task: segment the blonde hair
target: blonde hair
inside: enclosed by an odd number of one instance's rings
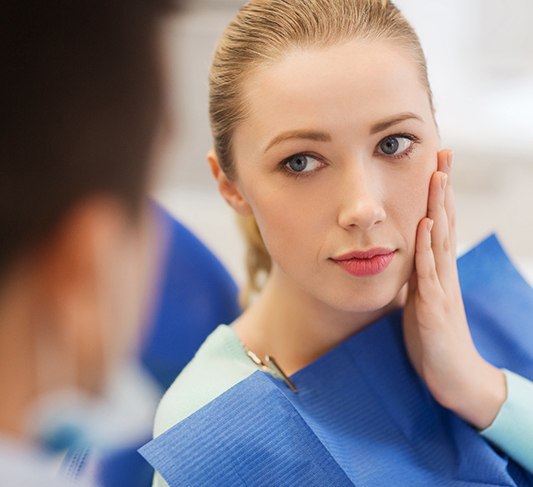
[[[356,38],[371,40],[388,40],[409,50],[419,70],[422,83],[427,90],[431,106],[433,107],[425,57],[416,33],[394,4],[387,0],[250,0],[242,8],[226,29],[218,43],[210,70],[209,91],[209,110],[215,150],[221,167],[228,178],[235,179],[237,175],[232,153],[232,137],[237,125],[246,119],[247,109],[243,99],[243,86],[246,80],[255,70],[278,61],[291,49],[325,47]],[[245,306],[251,292],[261,290],[261,276],[270,272],[271,261],[253,217],[242,217],[239,222],[247,243],[247,261],[248,283],[242,295]]]

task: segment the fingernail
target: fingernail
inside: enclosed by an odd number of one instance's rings
[[[428,219],[427,224],[427,231],[430,233],[432,229],[434,224],[434,220],[430,219]]]
[[[441,175],[441,185],[443,191],[446,188],[448,176],[445,173]]]
[[[454,156],[454,154],[452,150],[448,151],[447,162],[448,168],[451,169],[452,167]]]

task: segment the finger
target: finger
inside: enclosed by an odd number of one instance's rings
[[[411,298],[417,291],[417,279],[416,270],[413,270],[408,282],[408,288],[407,286],[408,291],[407,294],[408,298]]]
[[[431,242],[431,234],[434,223],[430,218],[423,218],[420,223],[417,230],[415,260],[415,266],[417,282],[417,290],[420,297],[425,301],[430,302],[434,300],[441,289],[437,274]]]
[[[441,171],[434,173],[430,182],[430,189],[428,201],[428,217],[434,221],[434,224],[431,235],[431,242],[436,266],[437,274],[443,288],[447,288],[451,277],[454,273],[453,268],[454,263],[450,247],[450,240],[448,226],[448,221],[445,209],[445,190],[447,182],[447,175]]]
[[[409,302],[414,300],[417,294],[418,290],[417,278],[416,271],[416,265],[413,265],[413,269],[408,281],[406,284],[406,291],[403,302],[404,306]]]
[[[444,150],[439,151],[437,155],[437,171],[443,172],[446,173],[450,178],[451,174],[450,172],[449,157],[450,153],[451,155],[451,150],[444,149]]]
[[[456,259],[456,221],[455,198],[453,187],[452,168],[453,170],[453,157],[454,159],[453,151],[449,150],[444,150],[439,152],[438,161],[438,170],[447,174],[448,176],[445,199],[445,209],[448,220],[449,238],[450,242],[451,254],[454,260]]]

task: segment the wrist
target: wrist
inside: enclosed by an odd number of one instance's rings
[[[507,397],[507,389],[505,377],[503,371],[487,362],[480,357],[480,361],[472,369],[469,374],[469,378],[462,389],[461,393],[456,396],[450,403],[449,409],[478,429],[483,430],[490,426],[497,416]]]

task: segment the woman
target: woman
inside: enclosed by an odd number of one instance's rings
[[[3,68],[2,115],[8,124],[1,133],[0,222],[0,379],[2,390],[0,405],[0,484],[14,486],[63,486],[57,475],[57,458],[48,454],[70,446],[107,449],[124,440],[120,433],[130,434],[147,390],[136,381],[116,381],[116,371],[135,353],[147,300],[147,287],[151,281],[153,222],[144,202],[166,127],[164,72],[161,51],[161,23],[171,2],[117,1],[60,1],[49,3],[8,1],[2,4],[0,53]],[[121,387],[127,389],[127,407],[122,402]]]
[[[249,264],[251,285],[260,291],[239,319],[229,327],[222,326],[209,338],[163,399],[156,418],[156,436],[183,420],[251,375],[256,368],[249,355],[263,368],[285,379],[291,389],[299,385],[288,377],[316,366],[371,324],[403,307],[403,333],[410,362],[437,403],[491,438],[490,429],[507,398],[507,385],[532,390],[531,382],[494,366],[481,356],[472,340],[461,296],[455,260],[455,217],[450,177],[454,158],[450,150],[441,150],[424,56],[415,33],[391,2],[376,0],[253,0],[247,3],[223,34],[212,65],[210,83],[210,114],[215,146],[208,158],[221,195],[244,220],[250,245]],[[526,468],[533,469],[532,452],[523,450],[515,457]],[[509,437],[499,445],[512,451]],[[195,450],[200,446],[183,439],[184,444]],[[212,408],[212,423],[220,419]],[[155,485],[165,485],[156,475]]]

